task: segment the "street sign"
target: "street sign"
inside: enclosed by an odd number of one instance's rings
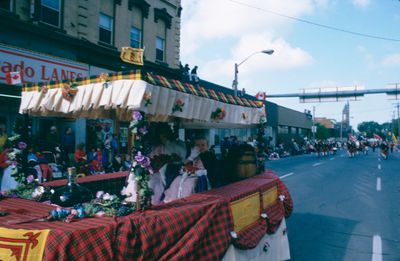
[[[309,102],[334,102],[348,100],[358,100],[365,95],[361,92],[364,90],[364,87],[355,85],[356,86],[335,87],[317,88],[303,89],[301,93],[299,94],[300,102],[304,103]]]
[[[316,127],[315,125],[311,127],[311,129],[312,133],[316,133],[317,131],[317,125]]]

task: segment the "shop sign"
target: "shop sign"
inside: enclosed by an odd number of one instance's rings
[[[31,83],[70,80],[77,78],[85,77],[89,76],[89,66],[85,64],[33,52],[4,45],[0,45],[0,82],[5,83],[7,74],[14,72],[20,72],[22,83]]]

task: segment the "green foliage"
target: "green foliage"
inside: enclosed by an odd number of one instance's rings
[[[383,126],[378,123],[374,121],[370,121],[366,122],[363,122],[359,124],[357,128],[359,132],[364,133],[365,133],[367,138],[373,138],[373,134],[375,133],[378,134],[382,132]]]
[[[319,123],[316,123],[317,130],[316,134],[316,138],[319,139],[328,139],[330,137],[330,133],[329,129],[328,129],[323,125]]]

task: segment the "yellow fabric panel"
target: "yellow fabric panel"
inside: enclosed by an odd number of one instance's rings
[[[50,230],[33,230],[13,229],[9,229],[0,227],[0,260],[19,261],[33,261],[42,260],[43,255],[46,242]]]
[[[278,190],[276,186],[274,186],[274,187],[262,193],[263,210],[270,206],[277,201],[278,197]]]
[[[258,192],[244,198],[231,202],[230,206],[233,217],[234,225],[234,231],[239,232],[243,229],[257,221],[260,217],[260,196],[259,192]]]

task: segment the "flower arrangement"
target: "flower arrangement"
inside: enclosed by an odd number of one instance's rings
[[[177,99],[175,102],[175,103],[172,109],[172,113],[177,112],[177,111],[182,112],[183,110],[183,108],[185,104],[181,99]]]
[[[219,107],[221,108],[217,108],[213,113],[212,111],[211,118],[213,120],[221,120],[225,118],[226,114],[226,112],[224,108],[223,107]]]
[[[152,94],[151,92],[145,92],[143,98],[143,99],[145,102],[144,106],[147,107],[147,106],[152,104],[151,100]]]
[[[149,154],[150,146],[147,142],[146,135],[148,132],[148,123],[143,112],[137,111],[132,112],[132,120],[130,126],[133,136],[134,141],[132,150],[133,160],[130,171],[130,176],[134,176],[133,180],[136,184],[137,191],[136,204],[136,210],[144,210],[150,207],[151,197],[153,193],[151,189],[149,188],[148,183],[150,176],[153,172],[152,173],[151,163],[150,159],[144,155]],[[124,189],[125,193],[127,193]],[[128,194],[125,195],[129,196]]]
[[[68,101],[70,101],[71,102],[75,95],[77,91],[77,89],[75,85],[71,84],[67,84],[66,86],[65,84],[62,90],[62,97]]]
[[[111,195],[108,193],[104,193],[104,191],[98,191],[96,194],[96,198],[87,203],[79,204],[76,205],[71,208],[62,208],[58,207],[57,209],[51,211],[46,219],[50,221],[52,220],[63,221],[67,223],[71,222],[75,219],[81,219],[89,217],[98,217],[109,216],[107,217],[123,216],[127,215],[133,212],[134,208],[123,202],[119,197],[115,195]]]

